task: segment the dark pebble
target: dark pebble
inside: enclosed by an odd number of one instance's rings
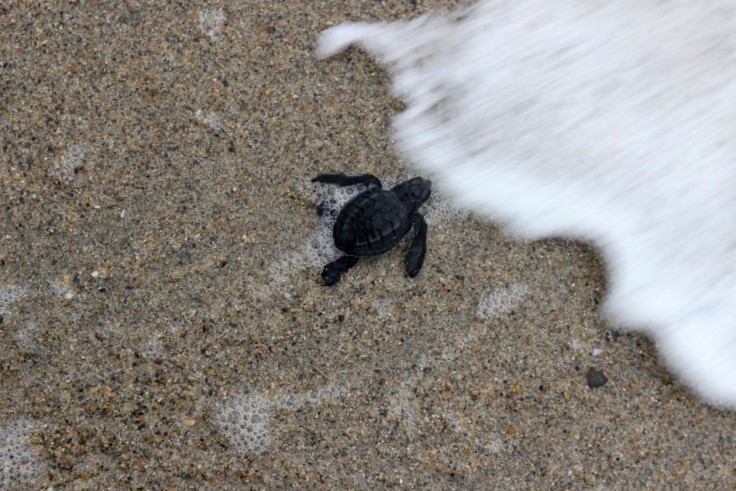
[[[587,383],[590,388],[596,388],[601,387],[607,383],[608,379],[604,373],[593,368],[591,368],[586,372],[586,377]]]

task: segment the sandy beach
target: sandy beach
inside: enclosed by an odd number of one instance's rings
[[[493,224],[453,209],[439,197],[429,205],[428,252],[423,270],[413,279],[404,270],[405,247],[359,262],[337,286],[323,286],[315,243],[320,224],[311,178],[324,172],[369,173],[394,181],[416,174],[395,152],[389,124],[403,106],[389,94],[387,74],[366,55],[354,48],[327,60],[318,60],[313,50],[320,31],[344,21],[392,21],[459,6],[460,2],[351,0],[347,2],[95,2],[9,2],[0,7],[0,484],[0,488],[123,489],[367,489],[398,488],[460,489],[639,488],[729,489],[736,486],[735,413],[705,405],[674,378],[649,338],[603,319],[606,266],[594,247],[560,238],[524,244]]]

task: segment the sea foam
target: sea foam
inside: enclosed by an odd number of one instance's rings
[[[566,0],[488,0],[452,14],[422,17],[408,22],[362,24],[346,23],[327,30],[320,39],[319,54],[327,57],[355,43],[370,52],[390,73],[393,92],[407,104],[392,124],[397,144],[404,157],[442,184],[461,204],[500,221],[512,232],[532,239],[561,235],[593,241],[604,254],[610,274],[607,309],[629,326],[644,327],[655,339],[667,362],[695,392],[714,404],[736,407],[736,114],[736,3],[732,0],[690,1],[624,0],[593,2]]]

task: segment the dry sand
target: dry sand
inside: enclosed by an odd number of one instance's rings
[[[314,259],[304,249],[319,222],[308,181],[316,174],[337,171],[401,178],[412,172],[395,156],[388,125],[402,105],[389,96],[386,75],[357,49],[323,62],[314,58],[313,45],[321,30],[345,20],[397,20],[458,3],[354,0],[347,2],[258,2],[188,3],[11,1],[0,6],[0,431],[0,487],[119,488],[379,488],[399,486],[439,488],[731,488],[736,485],[735,414],[702,404],[672,378],[648,339],[600,319],[606,269],[593,248],[561,239],[519,244],[492,225],[467,216],[436,216],[429,232],[429,251],[423,271],[413,280],[404,275],[402,250],[361,262],[335,288],[322,286]],[[589,388],[585,373],[593,366],[608,377],[603,387]]]

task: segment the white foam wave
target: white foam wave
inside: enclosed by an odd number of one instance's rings
[[[395,23],[343,24],[326,31],[320,41],[320,54],[330,56],[355,42],[371,53],[390,71],[394,93],[406,101],[407,109],[394,120],[395,138],[405,157],[436,179],[462,204],[503,222],[513,232],[529,238],[565,235],[593,240],[605,254],[611,277],[607,301],[609,310],[628,325],[645,326],[655,338],[667,361],[693,390],[713,403],[736,407],[736,180],[734,124],[736,120],[736,3],[732,0],[690,1],[624,0],[592,2],[565,0],[488,0],[456,13]]]

